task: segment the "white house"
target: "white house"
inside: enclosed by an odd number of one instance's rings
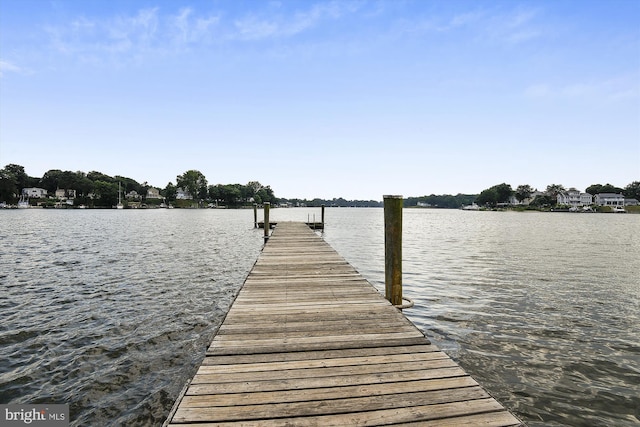
[[[140,200],[142,197],[134,190],[132,190],[124,196],[128,200]]]
[[[181,188],[177,188],[176,195],[176,199],[185,200],[192,200],[193,198],[189,192],[188,191],[188,190]]]
[[[147,199],[161,199],[160,190],[156,188],[150,187],[147,191]]]
[[[22,191],[22,195],[31,198],[46,198],[47,196],[47,191],[46,189],[31,187],[33,188],[23,188]]]
[[[522,202],[518,201],[514,194],[512,197],[511,195],[510,199],[510,203],[513,205],[523,205],[528,206],[537,196],[541,196],[546,194],[545,193],[535,190],[529,197],[524,199]]]
[[[582,193],[576,190],[570,190],[563,193],[559,193],[557,196],[557,203],[560,205],[568,205],[574,207],[579,207],[588,206],[593,203],[593,197],[588,193]]]
[[[74,199],[76,196],[76,190],[70,189],[57,189],[55,192],[55,197],[59,199]]]
[[[595,204],[602,206],[616,206],[625,207],[625,199],[623,194],[607,193],[600,193],[595,195]]]

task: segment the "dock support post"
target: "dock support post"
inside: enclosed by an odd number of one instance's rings
[[[403,198],[401,195],[384,195],[385,247],[385,296],[393,305],[402,306],[402,220]]]
[[[322,228],[324,231],[325,217],[325,204],[322,204],[321,207],[321,218]]]
[[[257,203],[255,203],[253,204],[254,216],[254,228],[258,228],[257,211]]]
[[[269,237],[270,228],[269,219],[270,202],[264,202],[264,239],[265,243],[266,243]]]

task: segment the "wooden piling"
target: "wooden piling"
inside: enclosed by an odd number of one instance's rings
[[[403,198],[401,195],[383,195],[384,203],[385,243],[385,297],[394,305],[398,306],[402,305],[402,220]]]
[[[323,203],[321,206],[321,221],[323,229],[324,229],[325,217],[325,206]]]
[[[264,238],[265,242],[268,240],[269,236],[270,229],[269,218],[270,202],[264,202]]]
[[[255,203],[253,204],[254,216],[254,228],[258,228],[257,210],[257,203]]]

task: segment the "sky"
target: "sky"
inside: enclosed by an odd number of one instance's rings
[[[552,183],[583,190],[590,185],[610,183],[621,188],[640,179],[640,0],[588,1],[480,1],[394,0],[390,1],[96,0],[0,0],[0,165],[21,164],[29,176],[40,177],[51,168],[124,176],[162,188],[190,169],[199,170],[211,184],[260,182],[273,188],[276,197],[381,200],[383,195],[477,194],[496,184],[529,185],[542,191]]]

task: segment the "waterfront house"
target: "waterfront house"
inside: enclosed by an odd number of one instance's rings
[[[188,190],[181,188],[177,188],[176,195],[176,199],[181,200],[192,200],[193,198],[191,194],[190,194]]]
[[[590,206],[593,202],[593,198],[591,194],[587,193],[582,193],[576,190],[570,190],[563,193],[559,193],[557,196],[557,205],[567,205],[573,207],[579,207]]]
[[[138,191],[133,190],[131,191],[125,195],[125,198],[128,200],[141,200],[142,198],[143,197],[136,192]]]
[[[158,188],[155,188],[151,187],[147,189],[147,194],[146,198],[149,199],[159,199],[161,198],[160,191]]]
[[[46,198],[48,194],[46,189],[45,189],[33,187],[31,188],[23,188],[22,191],[22,195],[31,198]]]
[[[526,198],[520,202],[515,196],[515,195],[510,196],[509,201],[510,204],[515,205],[519,205],[526,206],[530,205],[537,196],[542,196],[547,194],[536,190],[527,198]]]
[[[618,194],[612,193],[600,193],[595,195],[595,204],[601,206],[625,207],[625,199],[622,193]]]
[[[74,199],[76,196],[76,190],[72,189],[57,189],[55,192],[55,198],[60,199]]]

